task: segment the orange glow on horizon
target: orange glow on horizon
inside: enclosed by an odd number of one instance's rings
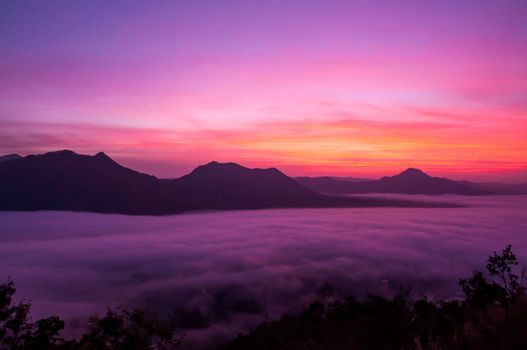
[[[39,2],[5,4],[0,38],[0,153],[28,154],[68,148],[84,154],[103,151],[127,166],[162,177],[182,176],[196,166],[212,160],[237,162],[250,167],[278,167],[290,175],[384,176],[414,166],[438,175],[527,182],[527,2],[518,0],[465,2],[377,1],[295,2],[284,1],[255,3],[243,1],[230,5],[213,2],[168,2],[162,6],[142,2],[126,8],[81,2],[45,6],[45,15]]]
[[[416,167],[428,171],[433,175],[490,179],[508,179],[516,182],[521,181],[526,171],[527,143],[523,136],[527,134],[527,128],[521,122],[514,125],[479,127],[452,125],[444,123],[410,122],[405,123],[381,122],[348,119],[329,122],[281,122],[260,124],[254,127],[225,130],[180,131],[164,129],[141,129],[79,125],[46,124],[41,126],[58,136],[48,137],[46,147],[36,147],[32,142],[39,142],[37,135],[30,133],[36,127],[15,123],[7,127],[19,130],[27,129],[28,138],[20,140],[19,150],[36,150],[42,152],[57,149],[70,148],[78,152],[95,153],[102,150],[124,164],[161,177],[178,177],[188,172],[194,167],[213,160],[224,162],[237,162],[249,167],[277,167],[292,176],[308,175],[355,176],[378,177],[397,173],[408,167]],[[105,144],[104,150],[93,145]]]

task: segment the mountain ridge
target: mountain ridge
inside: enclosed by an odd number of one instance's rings
[[[1,156],[0,157],[0,162],[12,161],[13,160],[22,159],[23,157],[18,154],[14,153],[10,154],[8,154]]]
[[[0,210],[58,210],[81,211],[138,215],[163,215],[202,210],[233,210],[279,208],[326,208],[391,206],[406,207],[451,207],[456,205],[445,203],[437,203],[378,198],[351,198],[339,196],[328,196],[309,189],[275,168],[263,169],[250,169],[235,163],[225,163],[211,162],[198,167],[186,175],[176,179],[165,180],[124,167],[116,162],[104,153],[100,152],[93,156],[81,155],[69,150],[63,150],[37,155],[32,155],[13,161],[0,162]]]
[[[306,177],[302,177],[296,178],[297,181],[307,187],[320,193],[341,194],[391,193],[398,194],[418,194],[433,195],[450,194],[473,195],[484,195],[495,194],[490,189],[482,188],[476,188],[476,186],[470,186],[446,178],[432,177],[419,169],[413,168],[408,168],[397,175],[389,176],[385,176],[377,180],[354,182],[327,177],[318,177],[314,178]]]

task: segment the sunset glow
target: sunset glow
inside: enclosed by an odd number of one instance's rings
[[[25,2],[0,3],[0,153],[30,154],[65,148],[84,153],[105,152],[122,164],[161,177],[177,177],[210,160],[237,162],[249,167],[278,167],[289,175],[327,175],[376,177],[393,174],[412,165],[432,174],[460,179],[526,181],[527,175],[527,1],[495,1],[463,2],[388,1],[384,3],[365,1],[268,1],[192,2],[164,2],[158,7],[132,2],[125,6],[112,2],[35,2],[31,7]]]

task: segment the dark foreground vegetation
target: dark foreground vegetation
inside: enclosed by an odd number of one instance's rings
[[[361,301],[351,297],[329,303],[316,301],[298,316],[285,315],[280,320],[264,323],[248,335],[240,335],[228,344],[219,347],[225,350],[248,349],[377,349],[404,349],[427,350],[452,349],[527,349],[527,298],[523,281],[524,274],[519,275],[515,272],[518,262],[509,245],[499,254],[495,252],[487,261],[487,273],[475,272],[470,278],[458,280],[465,295],[463,300],[430,301],[425,299],[410,300],[408,291],[403,290],[390,299],[372,295]],[[59,335],[65,323],[56,316],[34,322],[29,321],[30,304],[26,302],[14,303],[12,299],[15,292],[14,284],[10,281],[0,287],[0,349],[66,350],[107,349],[172,349],[180,347],[182,338],[171,323],[150,317],[144,312],[137,310],[110,310],[102,317],[92,316],[84,335],[79,340],[65,340]]]

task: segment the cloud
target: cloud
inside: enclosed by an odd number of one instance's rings
[[[0,213],[0,276],[12,276],[18,289],[18,296],[33,299],[35,318],[57,313],[68,321],[68,335],[80,334],[87,315],[104,312],[105,306],[127,305],[145,307],[155,312],[171,312],[187,329],[189,343],[227,338],[240,331],[246,331],[265,319],[278,317],[284,313],[297,311],[318,296],[324,296],[324,286],[334,285],[334,296],[351,293],[362,296],[367,292],[389,295],[401,285],[412,286],[414,295],[438,298],[459,296],[457,278],[469,275],[472,270],[484,268],[485,258],[493,251],[511,243],[521,261],[527,262],[527,223],[524,212],[527,201],[526,196],[465,198],[447,196],[449,201],[462,201],[472,207],[449,209],[340,209],[272,210],[190,214],[161,217],[137,217],[60,212]]]

